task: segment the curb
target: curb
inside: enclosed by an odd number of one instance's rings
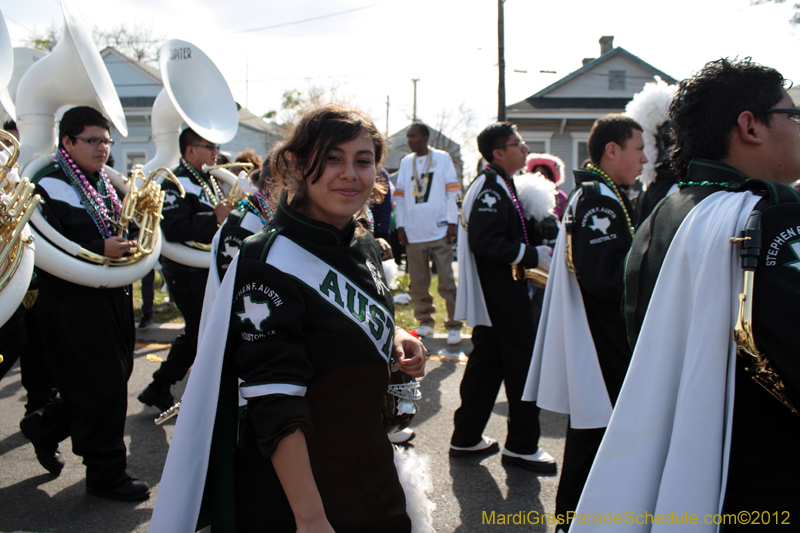
[[[429,354],[429,358],[436,355],[439,360],[452,361],[466,361],[467,357],[473,350],[473,346],[470,335],[462,334],[462,342],[456,345],[447,345],[447,334],[442,333],[438,333],[433,335],[425,337],[421,339]]]

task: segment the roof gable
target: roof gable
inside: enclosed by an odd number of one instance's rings
[[[120,99],[149,97],[154,99],[158,94],[163,86],[161,74],[158,70],[143,63],[137,61],[121,53],[114,48],[108,47],[101,52],[101,56],[112,79]]]
[[[603,55],[541,90],[530,97],[527,100],[545,97],[598,97],[597,86],[603,84],[608,91],[606,81],[611,70],[622,70],[631,71],[627,78],[637,80],[636,84],[630,83],[631,88],[608,95],[610,97],[629,97],[636,93],[646,81],[652,80],[653,76],[659,76],[668,84],[678,83],[675,79],[621,47],[616,47]],[[580,89],[585,86],[585,90]],[[589,91],[594,88],[593,92]]]

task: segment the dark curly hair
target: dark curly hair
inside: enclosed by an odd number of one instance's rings
[[[722,58],[708,63],[691,77],[680,82],[677,92],[670,105],[669,116],[675,141],[671,156],[672,166],[680,177],[684,177],[691,158],[699,157],[718,160],[727,157],[730,149],[729,134],[742,112],[751,111],[756,119],[769,127],[771,114],[758,112],[771,108],[782,99],[785,79],[777,70],[752,62],[750,58],[740,59]]]
[[[285,190],[288,194],[290,206],[302,212],[307,202],[307,182],[314,183],[323,175],[327,154],[339,144],[354,140],[364,133],[372,140],[375,152],[376,169],[380,168],[386,153],[385,140],[369,116],[358,110],[336,104],[331,104],[315,108],[303,115],[287,136],[273,151],[269,163],[273,176],[271,194],[278,199]],[[371,201],[381,202],[388,189],[376,179]],[[290,159],[293,154],[297,168],[302,169],[302,176],[298,176],[295,166]]]

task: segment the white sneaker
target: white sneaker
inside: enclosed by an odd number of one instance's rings
[[[416,330],[419,337],[426,337],[431,335],[435,332],[434,331],[432,327],[428,325],[421,325]]]
[[[499,450],[499,446],[496,440],[490,437],[482,436],[481,441],[476,445],[469,447],[458,447],[450,445],[449,455],[452,457],[462,457],[474,454],[479,455],[487,455],[495,453]]]
[[[510,464],[521,467],[527,470],[540,473],[555,473],[558,469],[554,458],[549,454],[540,448],[536,453],[523,455],[504,449],[502,453],[501,463]]]
[[[403,444],[408,442],[415,437],[415,432],[410,428],[406,428],[402,430],[389,435],[388,440],[394,444]]]
[[[461,343],[461,337],[460,330],[456,329],[452,329],[448,331],[447,345],[455,345]]]

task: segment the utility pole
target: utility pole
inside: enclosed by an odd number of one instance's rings
[[[504,122],[506,118],[505,91],[505,71],[504,48],[504,0],[498,0],[498,68],[499,72],[498,91],[498,122]]]
[[[389,95],[387,95],[386,106],[386,131],[385,135],[388,140],[389,134],[389,110],[390,104]]]
[[[413,112],[413,115],[412,122],[416,122],[417,120],[417,82],[421,80],[419,79],[412,79],[411,81],[413,82],[414,86]]]
[[[249,55],[250,54],[246,55],[246,99],[245,108],[249,108]]]

